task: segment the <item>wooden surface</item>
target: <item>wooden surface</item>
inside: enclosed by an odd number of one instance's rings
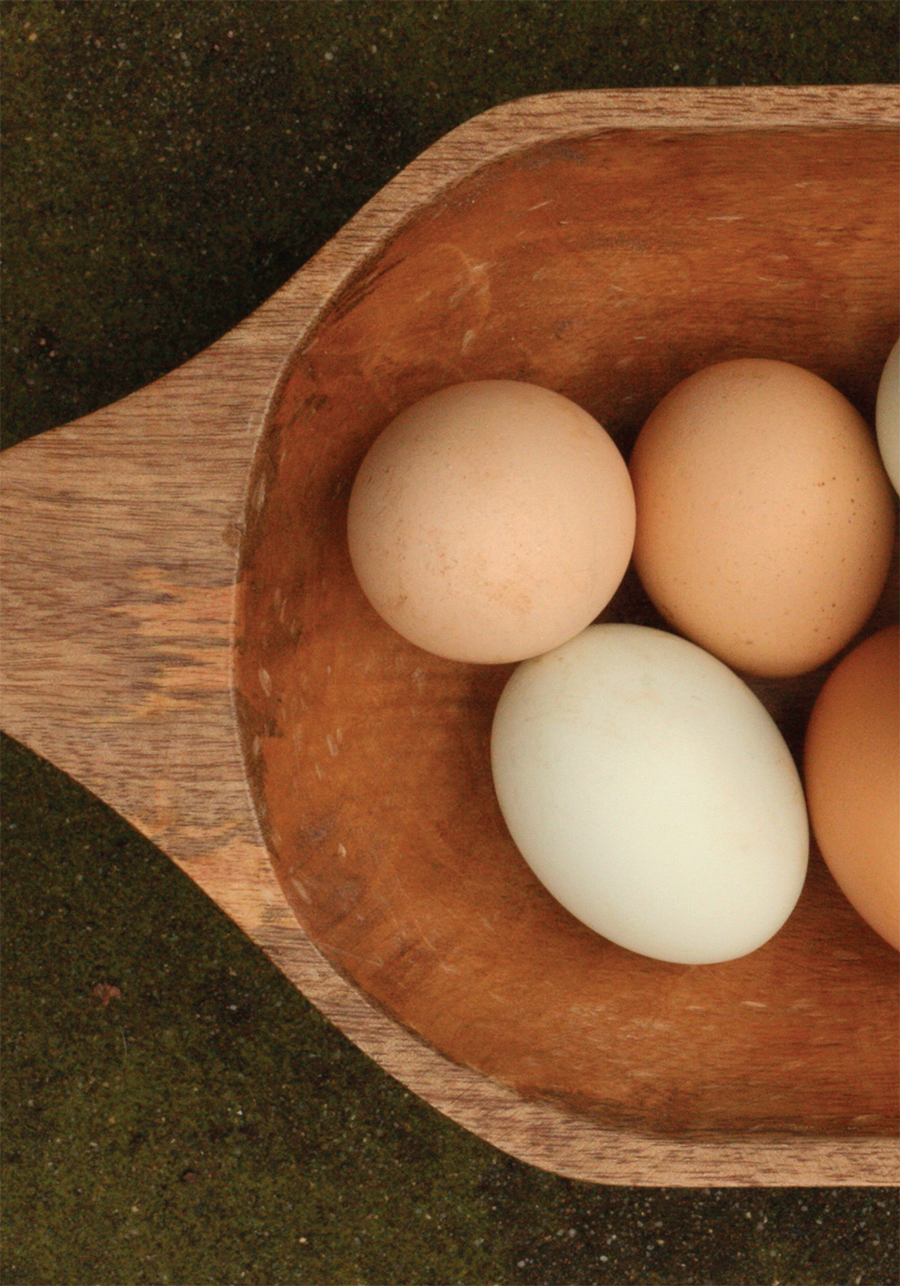
[[[483,777],[483,738],[502,672],[437,663],[384,634],[347,578],[340,510],[361,451],[394,410],[428,389],[485,371],[548,382],[586,404],[626,445],[651,403],[696,360],[753,351],[813,366],[870,413],[880,357],[897,333],[895,89],[671,90],[549,95],[497,108],[452,132],[399,175],[272,299],[219,343],[145,391],[4,454],[3,723],[8,731],[87,785],[166,850],[355,1042],[414,1091],[481,1136],[535,1164],[599,1182],[669,1185],[896,1183],[896,958],[851,920],[815,867],[801,918],[768,953],[705,972],[653,965],[587,938],[522,876],[498,823]],[[575,997],[528,1006],[534,975],[519,968],[550,927],[548,980],[576,964]],[[473,944],[460,929],[485,897],[502,932]],[[277,869],[277,879],[248,794],[239,727]],[[816,684],[772,696],[796,723]],[[630,581],[618,606],[625,614],[646,610]],[[601,997],[590,980],[598,965],[612,976]],[[231,665],[236,654],[239,697],[235,719]]]

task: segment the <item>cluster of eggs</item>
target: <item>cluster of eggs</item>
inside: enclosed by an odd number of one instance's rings
[[[629,462],[594,417],[558,393],[524,382],[491,379],[447,387],[402,412],[376,439],[357,473],[347,514],[350,555],[359,584],[376,611],[405,639],[444,658],[477,663],[519,662],[500,698],[493,720],[490,766],[502,814],[519,851],[548,890],[574,915],[614,943],[657,959],[696,964],[734,959],[756,949],[781,928],[795,907],[806,876],[810,819],[824,857],[853,906],[895,947],[898,943],[898,629],[882,630],[848,653],[831,673],[816,702],[805,739],[804,783],[777,725],[739,673],[780,678],[808,673],[836,656],[866,624],[884,588],[894,543],[895,505],[887,474],[898,487],[898,346],[894,346],[878,393],[878,448],[862,417],[836,389],[812,373],[784,362],[747,358],[699,370],[668,393],[643,425]],[[595,624],[632,562],[647,594],[673,631],[626,624]]]

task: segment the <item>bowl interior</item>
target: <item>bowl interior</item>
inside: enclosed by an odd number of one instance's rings
[[[507,834],[493,794],[487,748],[494,705],[512,667],[467,666],[432,657],[395,635],[369,607],[353,577],[344,536],[348,491],[367,447],[398,410],[444,385],[475,378],[522,378],[558,390],[591,411],[627,453],[648,411],[677,381],[704,365],[737,356],[771,356],[810,368],[840,388],[871,421],[880,369],[898,331],[897,154],[889,131],[834,130],[618,131],[536,146],[484,167],[416,212],[338,295],[293,362],[264,434],[248,508],[236,650],[238,702],[248,773],[277,876],[303,928],[332,963],[378,1005],[449,1058],[569,1111],[656,1134],[756,1133],[876,1134],[893,1132],[897,1116],[897,957],[846,904],[816,853],[798,910],[773,941],[743,960],[700,968],[644,960],[596,936],[558,906],[534,879]],[[755,684],[796,751],[825,670],[798,679]],[[631,571],[603,619],[662,624]],[[896,592],[891,590],[871,627],[896,617]]]

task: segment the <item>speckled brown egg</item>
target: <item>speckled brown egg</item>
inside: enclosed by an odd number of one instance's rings
[[[871,614],[886,579],[893,541],[894,501],[878,455],[873,433],[843,395],[817,375],[787,363],[756,358],[723,362],[690,376],[662,399],[641,430],[630,461],[637,508],[635,562],[640,579],[656,607],[675,628],[734,667],[759,676],[801,675],[828,660],[853,638]]]
[[[626,462],[607,432],[587,412],[559,393],[524,382],[491,379],[452,386],[430,395],[401,413],[377,438],[361,464],[351,494],[348,516],[349,550],[357,579],[373,607],[399,634],[429,652],[459,661],[494,663],[516,661],[543,653],[567,641],[590,623],[611,599],[629,563],[634,537],[634,499]]]
[[[877,632],[848,653],[832,672],[817,699],[808,725],[804,756],[804,778],[812,828],[825,861],[846,896],[872,928],[896,948],[900,948],[900,628],[893,626]]]

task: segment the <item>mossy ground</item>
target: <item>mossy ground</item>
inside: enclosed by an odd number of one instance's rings
[[[892,0],[713,2],[694,0],[472,0],[323,0],[184,3],[8,0],[2,5],[5,247],[3,288],[4,446],[116,398],[179,364],[244,317],[294,271],[403,165],[452,127],[492,105],[529,94],[594,87],[878,82],[896,79],[898,21]]]
[[[348,1044],[166,858],[90,795],[13,742],[4,740],[3,1280],[9,1286],[281,1284],[563,1283],[864,1284],[883,1286],[898,1279],[896,1196],[884,1191],[648,1190],[591,1187],[532,1169],[494,1151],[419,1102]],[[530,93],[603,86],[896,82],[897,6],[886,0],[829,3],[563,2],[408,3],[403,0],[223,3],[47,3],[3,3],[4,216],[3,442],[6,446],[107,403],[177,365],[247,315],[425,145],[482,109]]]

